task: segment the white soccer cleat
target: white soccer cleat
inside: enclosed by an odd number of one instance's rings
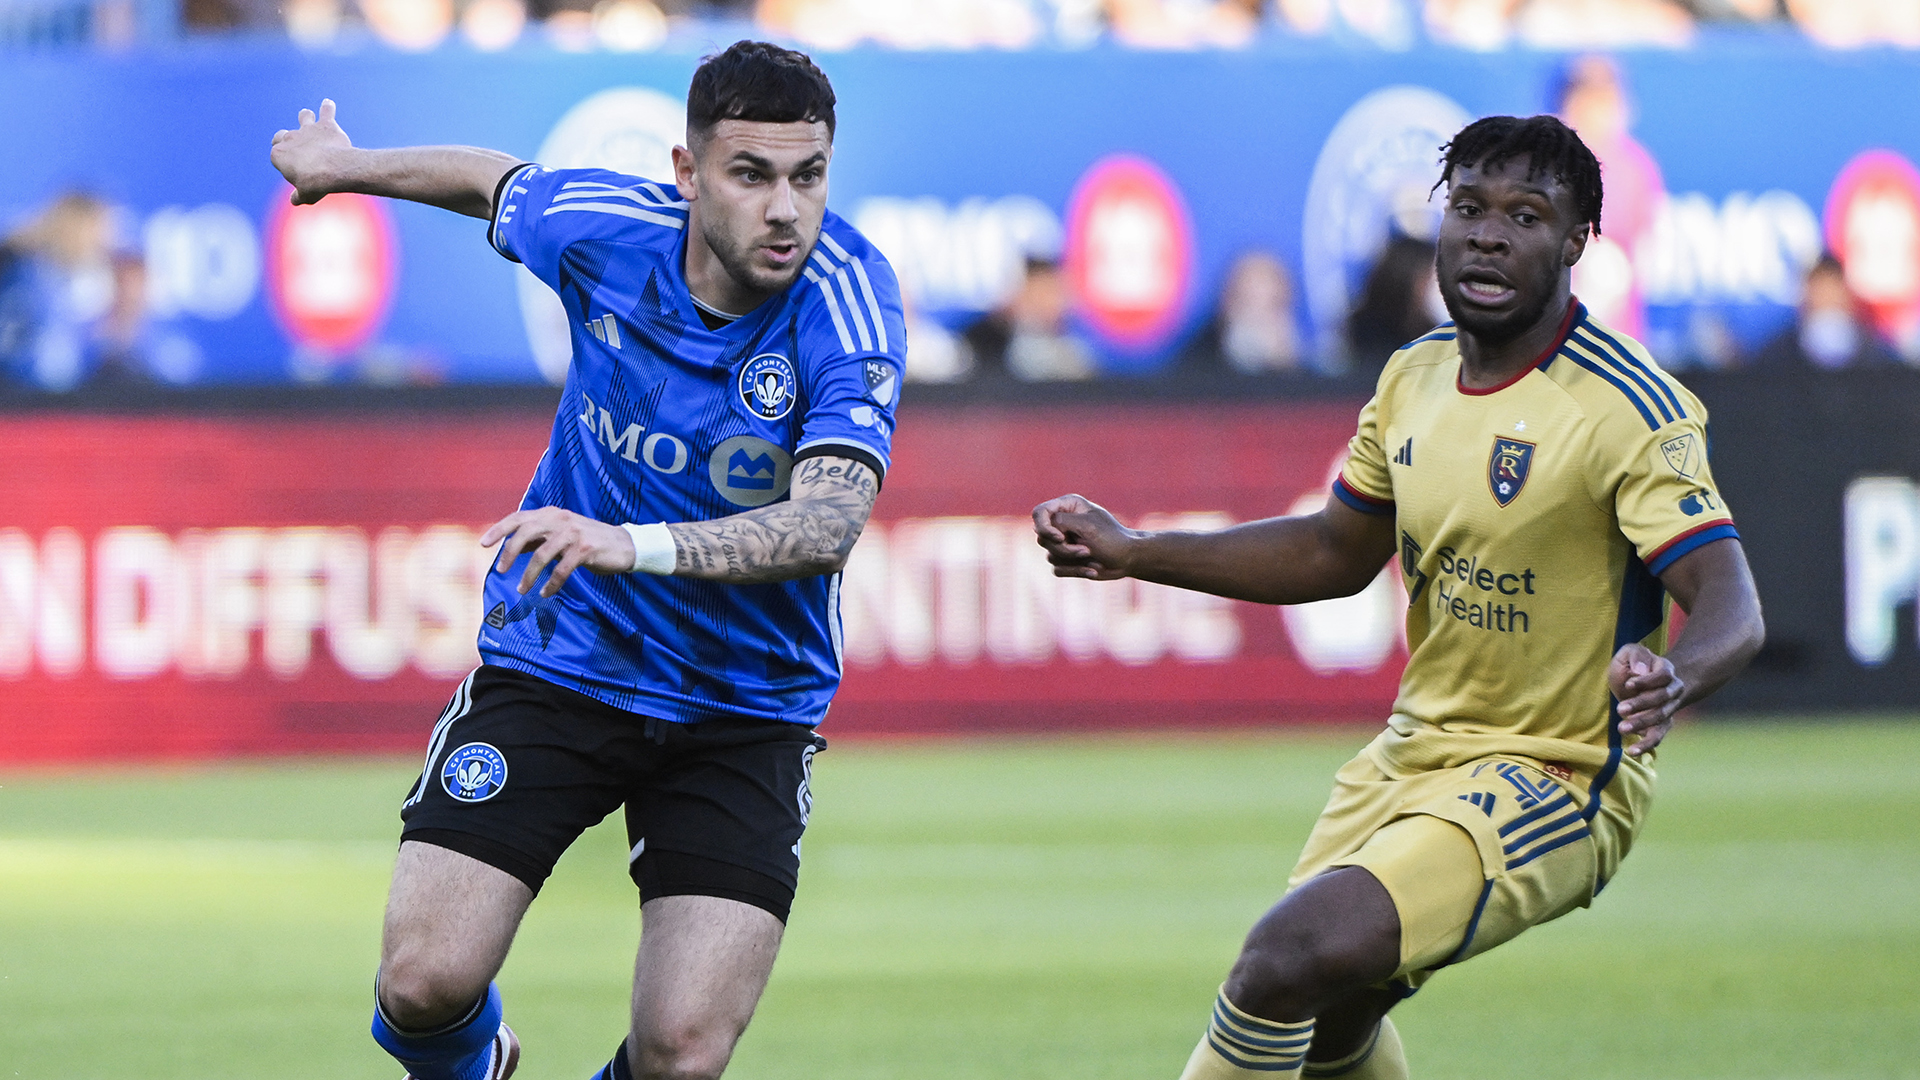
[[[520,1055],[520,1046],[517,1038],[508,1025],[503,1022],[495,1036],[491,1046],[491,1059],[489,1068],[485,1075],[486,1080],[508,1080],[516,1070]],[[402,1080],[416,1080],[410,1072]]]

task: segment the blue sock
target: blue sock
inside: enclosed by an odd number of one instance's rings
[[[633,1080],[628,1058],[627,1043],[623,1041],[608,1065],[597,1073],[594,1080]]]
[[[405,1067],[414,1080],[484,1080],[491,1063],[491,1047],[502,1021],[503,1010],[498,987],[490,984],[487,993],[467,1015],[440,1029],[423,1033],[404,1032],[391,1025],[376,999],[376,1010],[371,1029],[374,1040]]]

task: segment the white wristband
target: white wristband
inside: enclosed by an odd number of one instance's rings
[[[671,575],[677,567],[677,545],[666,524],[657,522],[643,525],[627,523],[621,525],[631,538],[636,551],[631,571],[662,575]]]

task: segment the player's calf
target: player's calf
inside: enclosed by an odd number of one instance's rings
[[[1400,918],[1385,888],[1366,870],[1348,866],[1330,872],[1296,889],[1265,915],[1250,932],[1223,990],[1233,1003],[1253,1015],[1272,1020],[1295,1021],[1311,1019],[1332,1004],[1391,976],[1400,960]]]
[[[1343,868],[1320,876],[1292,892],[1255,925],[1215,1003],[1207,1029],[1182,1074],[1182,1080],[1243,1080],[1300,1076],[1315,1042],[1315,1019],[1318,1014],[1391,975],[1400,961],[1399,920],[1390,897],[1373,875],[1359,868]]]

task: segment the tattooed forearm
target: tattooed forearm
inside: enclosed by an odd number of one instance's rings
[[[814,457],[801,461],[794,471],[791,499],[711,521],[669,524],[678,550],[676,575],[736,583],[775,582],[839,571],[863,529],[878,492],[877,477],[865,464],[840,457]]]

